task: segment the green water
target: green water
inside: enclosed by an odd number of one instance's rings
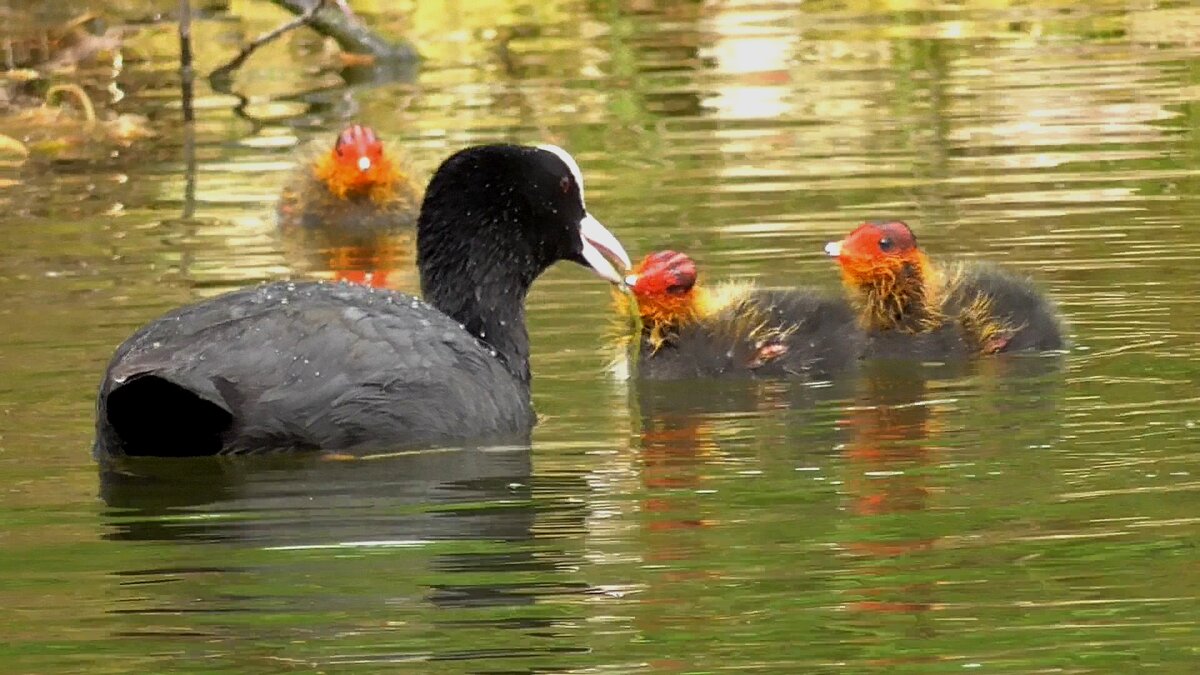
[[[159,672],[390,671],[430,673],[943,672],[1196,672],[1200,662],[1200,357],[1200,9],[1187,2],[964,2],[626,3],[418,3],[398,9],[352,1],[381,31],[405,31],[427,57],[418,71],[363,80],[302,31],[252,57],[226,94],[199,79],[193,199],[179,118],[175,26],[153,19],[155,4],[121,1],[105,14],[109,26],[133,25],[125,59],[55,76],[55,81],[84,81],[103,110],[147,114],[154,139],[0,162],[0,653],[6,672]],[[637,255],[668,246],[691,252],[709,279],[750,278],[764,285],[838,285],[821,247],[868,217],[905,218],[932,256],[990,259],[1036,278],[1065,311],[1074,346],[1060,358],[996,358],[957,368],[877,364],[828,387],[784,383],[628,385],[607,373],[608,288],[572,264],[540,279],[528,303],[539,424],[531,447],[404,454],[349,462],[296,458],[139,464],[133,475],[102,475],[90,457],[95,386],[114,347],[138,325],[181,303],[266,279],[328,276],[335,252],[277,235],[271,207],[305,143],[327,144],[350,119],[371,123],[425,176],[452,150],[479,141],[559,142],[582,164],[590,209]],[[209,3],[194,25],[201,74],[281,18],[263,2]],[[411,241],[387,249],[390,285],[412,291]],[[18,2],[4,17],[14,35],[63,18]],[[23,137],[10,108],[0,133]]]

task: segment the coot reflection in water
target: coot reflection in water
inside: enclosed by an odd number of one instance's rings
[[[785,438],[805,439],[803,448],[811,445],[820,434],[821,417],[832,415],[847,418],[836,426],[856,434],[854,415],[842,411],[894,406],[903,398],[904,404],[922,405],[927,398],[940,396],[937,388],[951,387],[960,405],[981,408],[980,414],[993,415],[1019,425],[1023,415],[1033,412],[1045,415],[1044,407],[1055,405],[1057,398],[1053,391],[1061,385],[1066,360],[1062,354],[1003,354],[973,361],[917,362],[905,359],[868,359],[855,371],[832,380],[814,382],[792,379],[630,379],[630,405],[637,409],[636,423],[644,445],[665,440],[697,439],[696,429],[716,420],[755,416],[757,424],[770,424]],[[836,436],[819,440],[838,444],[846,439]]]
[[[101,496],[116,519],[109,537],[132,540],[186,540],[212,542],[231,540],[268,546],[315,546],[336,543],[470,539],[510,540],[527,538],[530,464],[529,449],[517,446],[489,449],[461,448],[409,452],[352,459],[332,459],[326,455],[275,456],[256,458],[124,458],[104,462],[100,471]],[[217,515],[228,513],[257,513],[262,516],[248,519],[171,519],[176,516],[210,513]],[[484,504],[497,503],[495,510],[442,511],[438,509],[459,504]]]
[[[574,650],[570,645],[480,644],[479,654],[462,646],[474,642],[468,631],[498,627],[527,632],[550,623],[536,608],[540,597],[590,592],[589,585],[564,577],[559,567],[563,554],[535,538],[529,447],[516,446],[475,449],[445,449],[343,460],[311,455],[181,459],[123,458],[105,463],[101,471],[101,495],[106,505],[107,539],[153,550],[137,568],[117,570],[120,624],[125,634],[142,638],[168,633],[212,641],[279,638],[310,642],[309,663],[337,663],[347,652],[368,660],[393,661],[504,657]],[[429,623],[458,629],[428,638]],[[326,642],[350,631],[364,641]],[[434,608],[462,611],[433,616],[425,613]]]
[[[352,554],[386,549],[436,547],[436,542],[461,541],[508,543],[530,540],[534,517],[530,483],[531,467],[528,447],[505,447],[488,449],[445,449],[340,461],[319,456],[280,456],[227,459],[213,458],[180,459],[132,458],[106,463],[101,470],[101,495],[107,506],[108,539],[135,542],[177,542],[244,547],[280,552],[336,550]],[[490,567],[529,563],[527,552],[512,552],[502,555],[433,554],[430,568],[485,571]],[[472,593],[461,589],[444,593],[434,590],[428,599],[436,603],[443,596],[468,604]],[[122,575],[151,576],[162,571],[152,565],[144,569],[123,571]],[[479,594],[491,597],[495,592],[481,587]]]

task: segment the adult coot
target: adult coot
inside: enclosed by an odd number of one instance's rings
[[[865,337],[848,302],[807,288],[765,289],[743,282],[724,282],[711,287],[698,284],[696,263],[685,254],[673,251],[659,251],[646,256],[626,279],[641,323],[640,331],[620,330],[618,364],[636,353],[636,376],[643,379],[676,379],[702,377],[800,377],[823,380],[853,365],[862,353]],[[619,315],[633,315],[628,294],[613,293]]]
[[[295,228],[320,229],[353,234],[384,233],[412,227],[417,221],[420,202],[420,190],[413,182],[409,173],[402,170],[394,152],[387,149],[371,128],[355,124],[340,133],[331,150],[316,153],[305,159],[284,188],[277,209],[279,225],[285,230]]]
[[[443,162],[428,186],[418,223],[418,263],[425,300],[357,285],[279,282],[234,292],[173,311],[139,330],[118,348],[101,383],[98,400],[96,453],[102,455],[202,455],[270,450],[345,449],[365,445],[394,447],[475,441],[524,439],[535,421],[530,401],[529,345],[523,301],[532,282],[556,260],[570,260],[590,267],[600,276],[617,284],[621,279],[605,254],[630,267],[621,243],[585,210],[582,178],[572,157],[559,148],[488,145],[464,149]]]
[[[863,223],[840,242],[829,242],[824,251],[839,262],[845,287],[869,338],[867,355],[898,358],[939,359],[1024,350],[1055,350],[1064,348],[1063,324],[1054,305],[1027,280],[986,264],[962,263],[944,267],[933,264],[919,247],[911,229],[901,221]]]

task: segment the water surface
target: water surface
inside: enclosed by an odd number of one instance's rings
[[[0,562],[4,662],[15,672],[133,671],[690,672],[962,671],[1189,672],[1199,660],[1200,334],[1200,11],[1186,3],[681,3],[423,4],[367,15],[383,31],[405,31],[427,58],[417,71],[349,72],[303,32],[256,54],[224,93],[198,82],[195,174],[185,165],[172,24],[155,21],[149,3],[124,2],[108,12],[110,24],[136,26],[120,67],[78,72],[104,110],[147,114],[155,139],[0,164]],[[990,359],[963,366],[873,364],[849,380],[822,386],[781,383],[628,385],[607,375],[608,290],[575,265],[560,265],[538,282],[529,303],[539,424],[531,447],[404,453],[342,463],[313,457],[143,463],[127,474],[101,473],[90,458],[95,388],[112,349],[138,325],[179,304],[266,279],[334,277],[347,260],[332,246],[278,236],[271,206],[306,143],[327,144],[348,120],[364,120],[394,142],[420,176],[459,146],[482,141],[557,142],[573,152],[585,171],[589,207],[635,254],[669,246],[692,252],[709,279],[750,278],[764,285],[838,285],[821,247],[867,217],[905,218],[933,256],[991,259],[1034,277],[1064,309],[1074,345],[1061,357]],[[233,3],[196,19],[199,71],[208,73],[241,40],[276,24],[264,3]],[[415,291],[411,242],[401,237],[378,255],[392,287]],[[44,9],[31,20],[17,3],[17,36],[63,19]]]

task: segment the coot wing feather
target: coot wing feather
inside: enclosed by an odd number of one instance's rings
[[[185,429],[186,434],[209,433],[221,437],[220,452],[239,452],[265,449],[346,448],[366,443],[406,445],[526,432],[534,420],[527,394],[490,349],[441,312],[408,295],[343,284],[295,284],[283,282],[235,292],[212,302],[182,308],[140,330],[118,350],[101,387],[98,443],[129,435],[105,433],[107,426],[127,424],[138,444],[169,444],[181,442],[172,429],[147,429],[149,420],[189,417],[163,408],[182,405],[180,400],[162,396],[162,388],[136,384],[158,378],[184,388],[206,404],[229,411],[225,429]],[[161,450],[125,447],[108,451],[142,454]],[[120,394],[123,388],[145,389],[144,395]]]

